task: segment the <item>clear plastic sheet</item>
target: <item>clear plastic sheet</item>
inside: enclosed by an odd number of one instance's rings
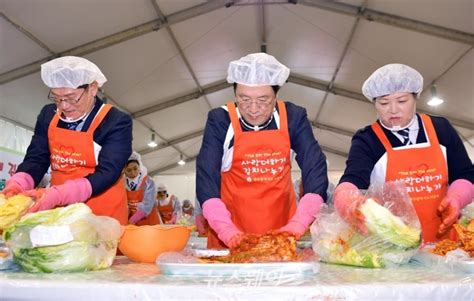
[[[408,195],[404,184],[400,182],[388,182],[382,185],[372,185],[362,199],[360,191],[344,196],[354,200],[353,204],[358,206],[365,217],[365,225],[368,230],[368,235],[363,235],[353,226],[344,221],[333,208],[325,207],[311,226],[311,231],[314,251],[319,254],[323,262],[374,268],[392,267],[407,263],[416,252],[421,240],[421,227],[414,208]],[[359,203],[355,200],[368,199],[363,203]]]
[[[468,205],[462,209],[461,213],[461,217],[466,220],[466,222],[470,221],[470,220],[474,219],[474,200],[473,198],[473,202]]]
[[[437,255],[430,252],[436,245],[430,244],[425,246],[412,258],[412,262],[415,263],[420,264],[428,268],[446,271],[459,273],[474,274],[474,258],[471,258],[468,253],[467,253],[461,249],[457,249],[446,253],[446,256]]]
[[[121,256],[116,258],[112,267],[106,270],[69,274],[32,274],[12,271],[0,272],[0,290],[2,300],[166,300],[314,300],[318,301],[331,300],[472,300],[474,288],[474,277],[460,273],[448,272],[413,264],[406,265],[392,269],[369,269],[338,265],[320,264],[320,270],[318,274],[303,278],[285,274],[283,278],[267,279],[259,275],[252,277],[171,277],[160,274],[157,265],[134,263]]]

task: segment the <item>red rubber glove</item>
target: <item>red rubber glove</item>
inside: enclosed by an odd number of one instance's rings
[[[308,227],[314,220],[316,216],[319,212],[323,203],[323,200],[320,195],[312,193],[306,193],[301,199],[294,216],[291,219],[288,224],[279,229],[279,231],[284,231],[289,232],[295,235],[298,240],[305,232]]]
[[[45,210],[52,209],[58,206],[64,206],[80,202],[84,202],[91,197],[92,189],[90,182],[84,178],[78,178],[80,179],[69,180],[61,185],[56,185],[49,188],[37,190],[32,190],[25,192],[25,194],[36,199],[35,204],[27,212],[35,212]]]
[[[448,189],[447,194],[443,199],[438,207],[438,214],[441,215],[442,223],[438,229],[438,233],[443,234],[458,220],[461,210],[472,201],[472,184],[470,181],[462,179],[458,179],[451,184]]]
[[[231,213],[227,209],[225,205],[221,199],[217,198],[212,198],[205,201],[203,205],[203,215],[207,220],[210,226],[217,234],[219,239],[226,245],[231,248],[234,248],[239,245],[243,237],[243,233],[235,226],[231,219]]]
[[[334,206],[339,215],[347,222],[352,226],[356,228],[360,233],[364,235],[368,235],[368,230],[365,224],[365,218],[359,209],[360,207],[366,200],[365,196],[361,194],[359,190],[354,184],[347,182],[343,182],[336,187],[334,194]]]
[[[6,181],[6,185],[5,187],[0,193],[4,194],[7,198],[9,198],[23,192],[30,190],[34,188],[34,181],[32,177],[27,173],[23,172],[19,172],[14,174],[11,178]]]

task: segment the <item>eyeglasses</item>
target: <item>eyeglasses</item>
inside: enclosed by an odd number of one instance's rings
[[[54,95],[51,91],[52,90],[49,91],[48,98],[49,100],[56,103],[56,105],[60,105],[62,101],[64,101],[69,104],[72,105],[76,105],[80,100],[83,96],[84,94],[87,90],[89,86],[89,84],[84,84],[86,85],[82,85],[75,89],[84,89],[84,90],[79,97],[76,98],[72,97],[64,97],[60,98],[55,96]]]
[[[259,107],[268,107],[273,101],[274,97],[263,97],[252,101],[250,98],[241,98],[237,96],[236,100],[237,104],[241,105],[243,108],[247,108],[251,106],[252,103],[254,103]]]

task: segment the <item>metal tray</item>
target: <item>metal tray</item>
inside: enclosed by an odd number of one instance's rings
[[[240,264],[226,263],[157,263],[158,266],[162,274],[174,276],[205,276],[209,277],[218,276],[243,277],[254,277],[258,276],[265,278],[279,277],[282,275],[292,275],[299,276],[312,275],[318,273],[320,266],[318,262],[276,262],[274,263],[244,263]]]

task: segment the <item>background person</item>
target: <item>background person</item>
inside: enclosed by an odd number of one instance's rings
[[[157,204],[158,211],[164,224],[176,224],[177,218],[181,211],[180,203],[177,197],[173,195],[168,194],[166,185],[160,182],[157,186],[157,191],[156,198],[158,203]]]
[[[126,165],[124,170],[125,176],[125,186],[127,190],[127,196],[129,212],[129,224],[146,225],[152,225],[159,224],[160,222],[156,206],[156,201],[155,197],[156,193],[156,188],[152,179],[148,177],[146,168],[141,161],[141,157],[138,153],[133,152]]]

